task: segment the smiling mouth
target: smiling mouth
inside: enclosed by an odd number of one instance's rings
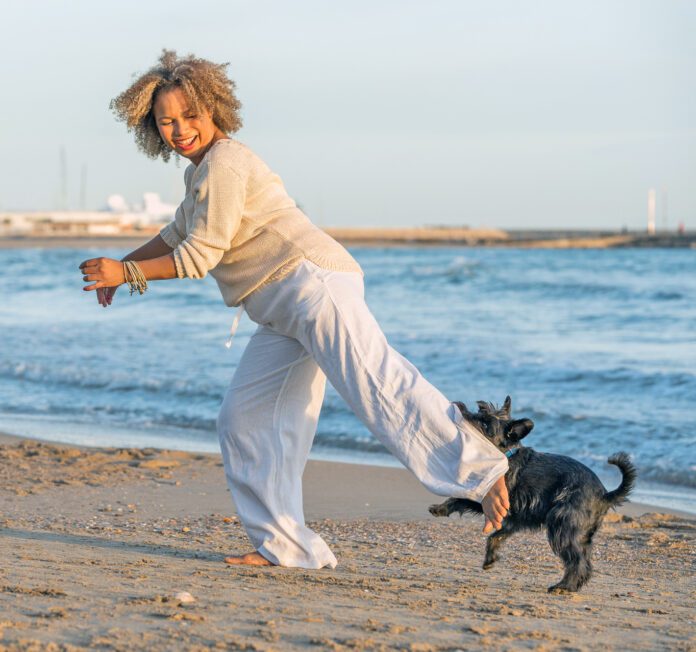
[[[191,138],[183,140],[174,140],[173,142],[176,148],[184,150],[190,149],[193,145],[195,140],[196,140],[197,136],[193,135]]]

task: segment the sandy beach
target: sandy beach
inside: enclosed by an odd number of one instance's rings
[[[426,507],[437,500],[402,469],[310,461],[304,480],[307,519],[331,545],[340,562],[335,570],[229,567],[221,561],[226,554],[249,549],[227,491],[219,456],[150,449],[90,449],[5,436],[0,438],[0,545],[4,562],[0,570],[0,650],[289,650],[293,649],[426,650],[490,649],[513,650],[696,650],[694,624],[696,522],[693,517],[634,504],[608,516],[596,540],[594,579],[579,595],[547,595],[546,587],[559,578],[560,567],[541,533],[513,538],[496,568],[481,571],[484,541],[479,520],[430,518]],[[195,601],[187,603],[176,595],[188,591]]]

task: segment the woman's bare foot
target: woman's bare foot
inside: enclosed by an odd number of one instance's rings
[[[271,566],[276,565],[257,552],[253,552],[242,555],[237,555],[224,558],[225,563],[232,565],[242,565],[265,566]]]
[[[504,476],[501,476],[491,488],[481,502],[485,518],[483,533],[488,534],[495,530],[500,530],[502,527],[502,522],[506,515],[510,507],[509,498]]]

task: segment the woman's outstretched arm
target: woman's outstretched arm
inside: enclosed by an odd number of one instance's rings
[[[138,261],[157,258],[170,254],[173,250],[163,239],[159,233],[150,240],[137,249],[124,256],[121,260],[129,260]]]
[[[123,260],[136,260],[147,280],[163,280],[177,277],[176,268],[171,248],[164,241],[159,234],[139,248],[128,254],[120,261],[104,257],[89,259],[82,262],[79,267],[83,274],[83,281],[91,282],[83,290],[97,290],[97,297],[99,304],[105,307],[110,305],[117,287],[125,282]]]

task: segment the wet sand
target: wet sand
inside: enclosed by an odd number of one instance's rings
[[[634,504],[608,516],[596,539],[595,576],[578,595],[549,595],[545,589],[560,577],[560,566],[540,532],[516,536],[503,550],[503,558],[490,571],[481,570],[484,543],[480,518],[433,519],[426,510],[435,501],[405,470],[311,461],[304,480],[307,520],[330,544],[340,562],[335,570],[229,567],[221,561],[228,554],[250,549],[228,493],[219,456],[150,449],[91,449],[0,436],[0,547],[4,563],[0,567],[0,650],[292,650],[456,650],[460,649],[523,650],[695,650],[696,524],[692,517]],[[187,604],[174,596],[185,590],[195,599]]]

